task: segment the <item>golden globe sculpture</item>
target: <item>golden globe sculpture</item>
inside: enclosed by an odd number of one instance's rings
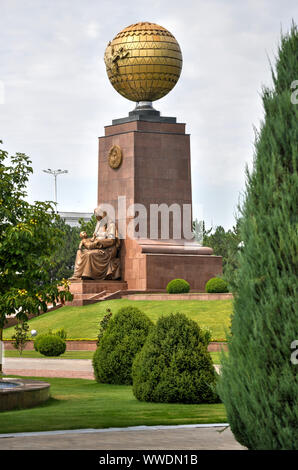
[[[104,58],[108,77],[113,87],[123,96],[131,101],[140,102],[145,101],[149,102],[157,100],[161,98],[171,91],[177,82],[180,76],[182,67],[182,56],[179,44],[173,35],[163,27],[153,23],[145,22],[141,22],[127,27],[117,34],[113,40],[109,42],[105,52]]]

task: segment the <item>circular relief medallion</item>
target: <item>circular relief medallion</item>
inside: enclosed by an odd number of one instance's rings
[[[117,145],[113,145],[110,150],[108,156],[108,162],[110,167],[114,169],[118,168],[121,164],[122,160],[122,152],[121,148]]]

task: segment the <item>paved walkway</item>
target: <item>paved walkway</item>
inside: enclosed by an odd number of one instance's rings
[[[147,427],[114,429],[90,430],[62,431],[39,433],[35,433],[9,434],[4,437],[0,434],[0,450],[246,450],[235,439],[229,428],[226,429],[221,425],[209,427],[192,425],[193,426],[163,427]]]
[[[35,358],[6,358],[4,363],[3,370],[6,375],[14,375],[38,377],[54,377],[73,378],[94,379],[92,361],[88,359],[51,359],[41,358],[43,359]],[[215,366],[217,373],[219,370],[219,366]]]
[[[3,370],[6,375],[16,375],[38,377],[52,377],[75,378],[94,379],[92,361],[87,359],[51,359],[41,358],[43,359],[35,358],[5,358]]]

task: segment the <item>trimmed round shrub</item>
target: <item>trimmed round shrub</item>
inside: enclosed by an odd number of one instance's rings
[[[48,335],[44,334],[40,334],[42,335],[39,335],[35,338],[33,343],[35,351],[39,352],[39,344],[43,337]]]
[[[229,292],[228,289],[228,285],[226,281],[220,278],[214,277],[213,277],[206,283],[205,287],[205,291],[208,293],[225,293]]]
[[[43,337],[48,336],[57,336],[61,338],[64,342],[66,340],[67,334],[63,327],[61,329],[56,332],[53,333],[52,330],[49,330],[48,333],[41,334],[39,335],[35,338],[33,343],[35,351],[39,352],[39,344]]]
[[[122,307],[110,320],[107,327],[93,356],[93,367],[96,380],[101,383],[118,384],[124,384],[128,385],[132,384],[132,365],[134,357],[142,347],[153,324],[147,316],[137,308],[133,307]]]
[[[168,284],[166,289],[169,294],[182,293],[188,293],[190,289],[190,286],[188,282],[183,279],[175,279],[171,281]]]
[[[58,336],[50,334],[48,335],[43,335],[39,338],[38,345],[38,352],[46,356],[58,356],[64,353],[66,349],[66,343],[63,339]]]
[[[160,317],[155,327],[151,330],[141,351],[137,354],[133,364],[132,374],[133,378],[133,393],[138,400],[151,402],[182,403],[214,403],[220,401],[216,392],[217,376],[209,353],[207,349],[208,339],[206,335],[193,320],[188,319],[184,314],[177,313]]]

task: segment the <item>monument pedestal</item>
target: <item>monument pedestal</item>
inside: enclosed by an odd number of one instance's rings
[[[112,121],[112,125],[105,127],[105,135],[99,138],[98,179],[98,205],[109,204],[115,208],[116,223],[122,226],[121,215],[118,210],[118,196],[125,196],[126,211],[132,204],[141,204],[147,210],[147,239],[127,238],[121,241],[121,264],[122,278],[127,284],[129,290],[164,290],[171,279],[182,278],[189,282],[192,291],[203,292],[209,279],[222,273],[222,257],[212,255],[212,249],[187,241],[182,233],[178,241],[174,235],[174,219],[169,216],[169,236],[167,240],[161,239],[160,229],[156,240],[150,239],[150,205],[155,204],[178,205],[181,209],[181,228],[183,224],[183,211],[185,206],[191,207],[192,201],[190,155],[190,135],[185,133],[185,124],[177,123],[175,118],[158,117],[144,114],[136,116],[132,113],[130,117]],[[110,151],[114,145],[120,147],[122,154],[122,164],[117,168],[111,167],[108,160]],[[126,217],[125,226],[132,220]],[[191,231],[191,219],[187,230]]]
[[[73,300],[70,302],[66,302],[66,305],[79,306],[95,303],[102,299],[106,295],[120,291],[127,290],[127,283],[123,281],[119,280],[115,281],[111,280],[71,280],[70,291],[73,295]]]
[[[212,277],[222,273],[222,258],[218,256],[213,256],[211,248],[204,247],[194,244],[183,245],[182,243],[174,240],[163,241],[147,240],[126,240],[121,257],[121,261],[123,268],[124,278],[127,282],[129,290],[135,290],[156,291],[165,290],[167,285],[172,279],[181,278],[189,282],[191,291],[204,292],[206,282]]]
[[[121,240],[120,254],[114,250],[92,253],[92,245],[86,255],[78,255],[76,279],[84,274],[93,277],[108,277],[107,270],[100,275],[101,265],[110,255],[109,263],[120,257],[121,275],[125,288],[136,291],[164,291],[169,281],[176,278],[182,278],[189,282],[191,291],[204,292],[206,281],[222,273],[222,257],[214,256],[212,249],[192,242],[192,200],[190,146],[190,136],[185,131],[185,124],[176,122],[176,117],[162,117],[160,112],[152,107],[152,102],[164,97],[177,83],[182,69],[182,56],[180,47],[174,36],[162,26],[147,22],[140,22],[123,29],[108,43],[104,58],[109,79],[112,85],[122,96],[137,104],[127,117],[113,120],[111,125],[105,127],[105,135],[99,138],[98,169],[98,221],[107,215],[105,221],[106,235],[102,238],[101,249],[106,250],[113,239]],[[73,302],[92,302],[100,299],[106,286],[96,281],[75,281],[70,288],[77,298]],[[93,258],[99,262],[89,269],[88,261]],[[109,223],[114,227],[113,237],[109,231]],[[119,236],[115,236],[117,225]],[[84,272],[85,263],[89,270]]]

